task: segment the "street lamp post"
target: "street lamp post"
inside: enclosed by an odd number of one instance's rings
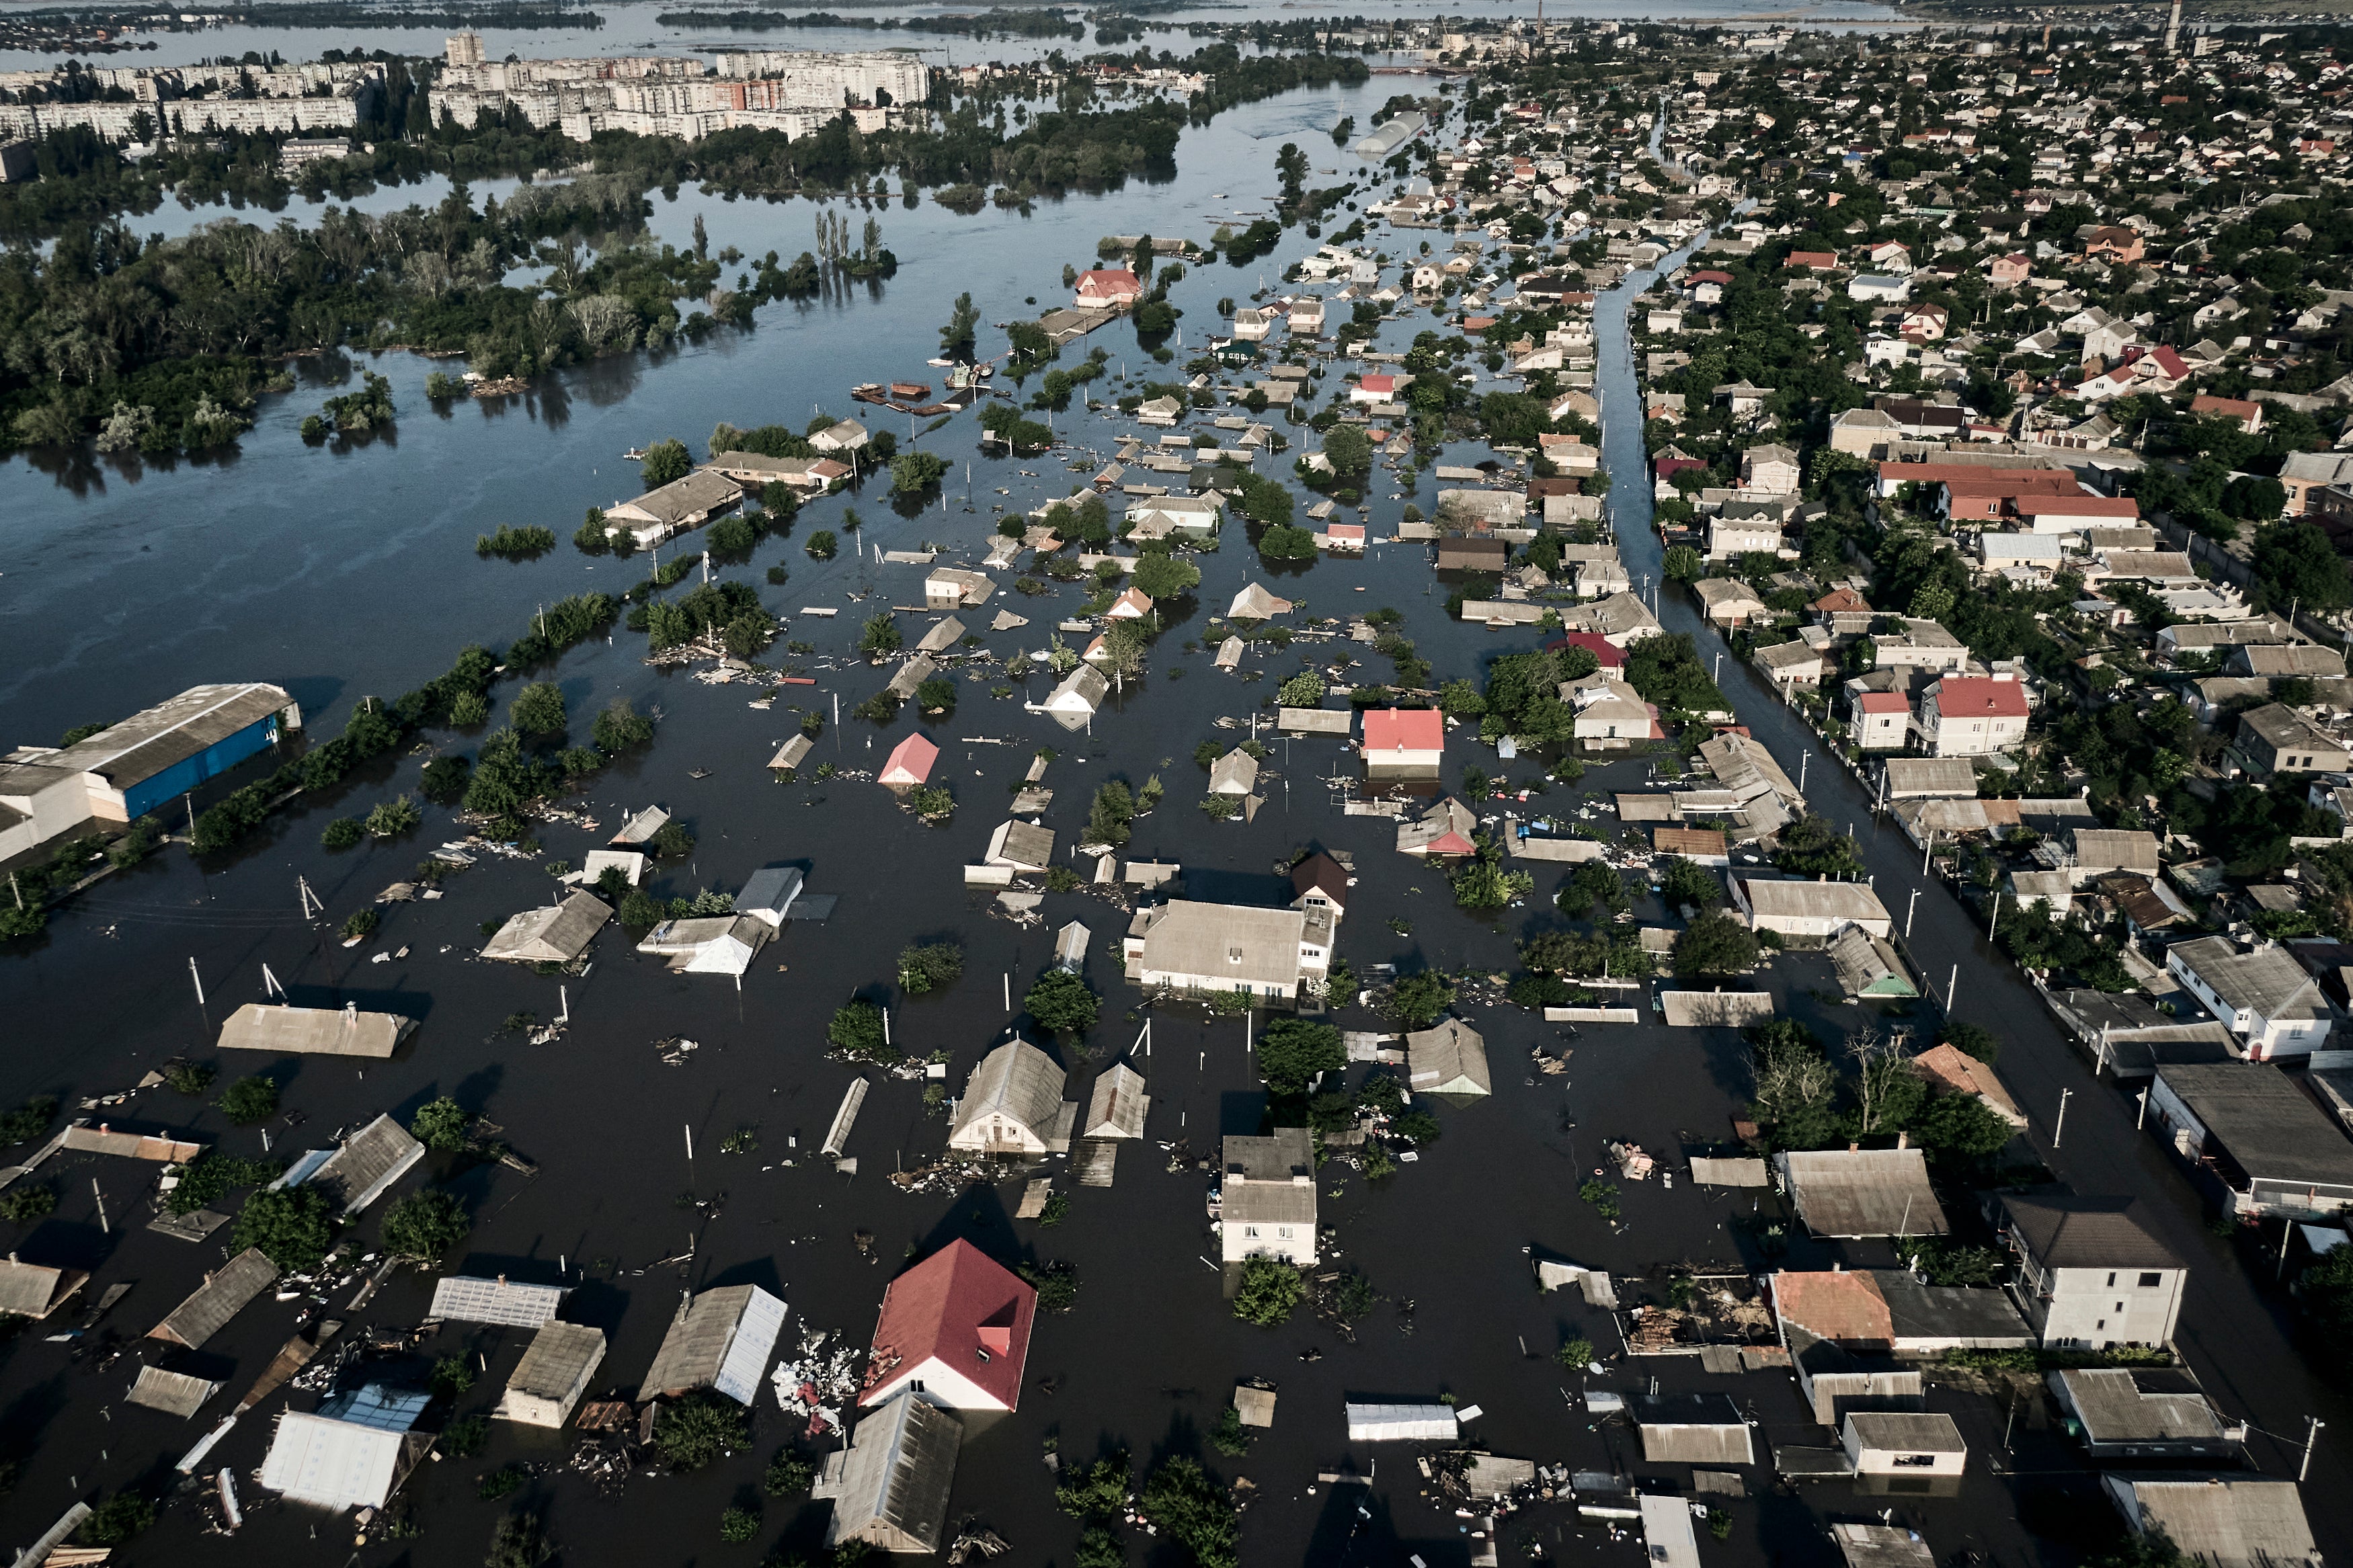
[[[2054,1151],[2060,1148],[2068,1100],[2072,1098],[2072,1089],[2063,1088],[2061,1104],[2054,1128],[2052,1145]]]

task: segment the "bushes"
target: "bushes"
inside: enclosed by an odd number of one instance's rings
[[[881,1011],[875,1004],[862,1000],[854,1000],[837,1010],[827,1029],[828,1041],[853,1060],[882,1062],[897,1060],[901,1053],[886,1044]]]
[[[8,1146],[31,1141],[46,1132],[58,1110],[58,1100],[53,1096],[40,1095],[28,1098],[21,1106],[0,1116],[0,1146]]]
[[[270,1078],[256,1075],[240,1079],[229,1086],[216,1104],[232,1121],[239,1125],[250,1125],[267,1121],[277,1112],[280,1099],[278,1086]]]
[[[561,734],[565,727],[567,716],[561,689],[554,683],[542,681],[526,685],[513,700],[509,710],[510,723],[517,733],[528,737]]]
[[[1347,1060],[1338,1028],[1292,1016],[1272,1020],[1266,1028],[1257,1052],[1258,1073],[1274,1096],[1290,1096],[1303,1093],[1317,1074],[1345,1071]]]
[[[1456,988],[1444,975],[1433,971],[1425,971],[1399,978],[1391,996],[1390,1011],[1398,1020],[1418,1028],[1428,1027],[1453,1003]]]
[[[1017,1265],[1017,1271],[1037,1292],[1037,1310],[1041,1312],[1066,1313],[1073,1309],[1079,1287],[1079,1279],[1075,1267],[1068,1262],[1057,1261],[1040,1266],[1025,1263]]]
[[[237,1217],[230,1242],[233,1252],[257,1247],[285,1273],[302,1273],[316,1268],[325,1258],[332,1244],[332,1225],[325,1194],[311,1185],[258,1190],[248,1197]]]
[[[764,1472],[761,1488],[769,1497],[796,1497],[810,1489],[816,1468],[806,1458],[790,1447],[779,1449]]]
[[[1141,1510],[1152,1524],[1185,1548],[1201,1568],[1233,1568],[1239,1561],[1239,1528],[1232,1499],[1227,1489],[1210,1479],[1197,1463],[1182,1457],[1165,1460],[1145,1483],[1140,1501]]]
[[[947,984],[961,977],[965,957],[962,948],[954,942],[907,946],[900,954],[898,979],[902,989],[912,994],[921,994]]]
[[[1039,1026],[1057,1032],[1082,1034],[1096,1025],[1101,1002],[1078,974],[1058,968],[1047,972],[1029,989],[1024,998],[1024,1007]]]
[[[454,1099],[445,1096],[430,1101],[418,1109],[410,1124],[409,1132],[429,1150],[450,1152],[465,1147],[470,1117]]]
[[[157,1513],[152,1502],[133,1493],[117,1492],[94,1507],[75,1532],[82,1542],[91,1546],[109,1547],[128,1542],[153,1524]]]
[[[597,716],[592,727],[591,738],[597,749],[611,756],[651,743],[655,729],[650,720],[638,713],[628,697],[616,697]]]
[[[242,1158],[209,1149],[179,1171],[179,1181],[164,1197],[164,1207],[174,1215],[192,1213],[235,1188],[273,1180],[284,1167],[273,1160]]]
[[[1728,912],[1711,908],[1676,936],[1672,951],[1674,972],[1679,978],[1725,978],[1746,973],[1755,968],[1760,955],[1756,934]]]

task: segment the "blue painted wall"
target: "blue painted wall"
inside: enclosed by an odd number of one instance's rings
[[[124,789],[128,816],[133,819],[185,794],[276,742],[279,719],[274,713],[258,721],[155,775]]]

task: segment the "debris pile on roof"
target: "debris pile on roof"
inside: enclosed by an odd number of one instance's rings
[[[864,1352],[847,1341],[828,1350],[828,1342],[837,1337],[832,1331],[804,1327],[798,1346],[781,1359],[771,1373],[771,1382],[781,1407],[789,1415],[806,1420],[806,1436],[813,1437],[842,1429],[842,1412],[855,1406],[862,1382]]]

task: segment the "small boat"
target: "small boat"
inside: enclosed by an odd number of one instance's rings
[[[889,390],[892,396],[902,399],[913,399],[928,397],[932,390],[928,384],[907,382],[893,382],[889,384]]]
[[[690,771],[690,778],[696,780],[702,780],[712,776],[712,770],[699,768]]]
[[[623,455],[625,460],[635,461],[642,461],[647,455],[645,447],[633,447],[626,450]]]

